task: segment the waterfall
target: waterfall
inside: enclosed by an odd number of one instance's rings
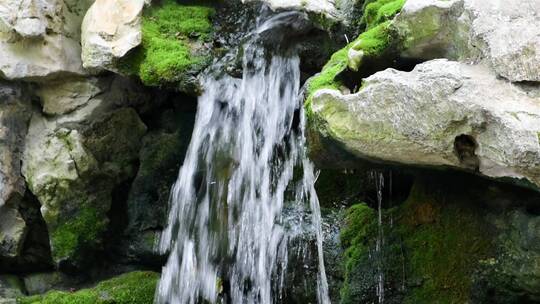
[[[169,253],[156,294],[156,303],[197,303],[207,301],[211,303],[279,303],[280,288],[284,283],[284,271],[287,266],[287,230],[282,212],[285,204],[300,204],[309,206],[316,232],[319,264],[318,283],[318,303],[329,303],[328,291],[322,253],[321,219],[318,200],[314,188],[315,178],[312,165],[306,157],[306,141],[304,135],[304,115],[300,97],[300,73],[298,56],[274,54],[262,46],[260,36],[287,23],[292,12],[278,14],[260,23],[256,30],[251,33],[243,47],[242,63],[243,71],[241,79],[215,72],[225,69],[218,61],[202,76],[204,91],[198,102],[198,109],[192,139],[178,177],[171,192],[168,224],[162,235],[159,245],[160,252]]]

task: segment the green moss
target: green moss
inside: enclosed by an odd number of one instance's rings
[[[16,303],[23,304],[118,304],[148,304],[153,303],[154,295],[156,286],[159,279],[159,274],[152,272],[131,272],[100,283],[95,288],[85,289],[75,292],[52,291],[44,295],[20,298]]]
[[[374,210],[363,204],[353,206],[347,212],[346,225],[342,228],[341,241],[345,248],[344,259],[345,280],[341,292],[341,303],[368,303],[376,301],[376,288],[378,275],[381,268],[384,275],[385,297],[388,303],[466,303],[470,301],[473,278],[483,261],[490,258],[492,250],[493,229],[482,210],[470,199],[471,195],[458,193],[457,187],[450,187],[426,180],[416,181],[408,200],[398,207],[383,211],[383,234],[384,244],[378,252],[376,248],[378,227]]]
[[[366,31],[361,34],[353,41],[340,50],[335,52],[319,74],[310,79],[307,87],[306,98],[306,107],[308,118],[311,114],[311,100],[314,93],[318,90],[326,88],[337,89],[344,85],[337,77],[346,70],[349,64],[348,59],[348,52],[352,48],[358,51],[363,51],[364,55],[360,61],[374,61],[379,60],[390,52],[392,48],[397,48],[397,39],[392,27],[390,19],[394,17],[401,9],[406,0],[396,0],[392,1],[386,0],[380,0],[375,2],[369,3],[366,7],[366,14],[374,14],[373,20],[366,16],[370,21]],[[361,65],[360,63],[355,65],[357,70]]]
[[[53,257],[56,261],[75,256],[78,250],[82,247],[92,247],[106,229],[108,221],[106,215],[95,208],[88,206],[81,209],[78,213],[65,222],[57,226],[51,233],[51,241]]]
[[[365,3],[364,9],[364,13],[362,17],[361,24],[365,25],[367,29],[369,29],[382,23],[392,19],[397,13],[399,13],[404,4],[405,4],[406,0],[378,0],[376,1],[369,1]]]
[[[208,6],[192,5],[185,5],[179,4],[173,0],[164,0],[163,5],[149,9],[143,17],[142,32],[143,36],[141,46],[120,62],[119,67],[124,73],[138,75],[146,86],[155,86],[176,84],[182,87],[188,85],[190,71],[201,69],[209,61],[210,57],[199,50],[203,48],[202,44],[210,38],[213,30],[210,18],[214,14],[214,9]]]
[[[466,203],[454,202],[447,204],[441,204],[444,199],[430,194],[432,190],[422,187],[417,184],[410,197],[402,207],[404,216],[402,220],[401,226],[404,243],[409,252],[407,259],[408,272],[412,280],[422,282],[420,286],[411,290],[404,303],[426,303],[436,299],[440,303],[465,303],[469,300],[472,282],[471,278],[480,261],[486,258],[491,247],[490,231],[485,221],[476,209]]]

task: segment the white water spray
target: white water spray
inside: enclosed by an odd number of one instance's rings
[[[328,290],[323,260],[320,209],[314,186],[315,179],[311,162],[306,158],[303,111],[299,97],[300,80],[299,59],[296,55],[287,57],[269,53],[258,42],[260,34],[284,24],[289,13],[281,13],[262,23],[243,47],[243,74],[241,80],[223,74],[217,78],[210,72],[203,76],[204,94],[199,98],[197,115],[191,142],[177,180],[172,189],[168,225],[162,235],[159,246],[161,252],[170,254],[156,293],[156,303],[193,304],[204,301],[234,303],[279,303],[287,259],[287,238],[282,215],[284,203],[305,204],[310,206],[317,237],[319,266],[318,281],[318,303],[329,303]],[[295,126],[295,116],[300,115],[299,126]],[[217,62],[213,70],[221,68]]]

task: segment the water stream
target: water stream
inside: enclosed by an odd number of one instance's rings
[[[329,303],[328,290],[323,260],[320,209],[314,187],[315,179],[313,166],[306,156],[306,141],[304,135],[304,113],[299,95],[300,85],[299,57],[295,55],[278,55],[262,46],[260,36],[287,23],[292,13],[282,13],[260,22],[258,28],[249,35],[243,48],[241,80],[219,72],[223,69],[222,63],[216,62],[202,77],[204,93],[199,99],[196,120],[190,146],[171,194],[168,224],[162,235],[159,246],[160,251],[169,254],[156,295],[156,303],[198,303],[206,301],[213,303],[280,303],[287,264],[288,235],[283,210],[287,204],[305,205],[312,216],[311,222],[316,232],[319,265],[317,285],[319,303]]]

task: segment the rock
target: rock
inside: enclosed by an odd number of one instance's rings
[[[540,152],[538,135],[540,131],[540,100],[527,94],[514,85],[499,79],[486,68],[441,59],[420,64],[411,72],[402,72],[390,69],[375,74],[365,79],[361,90],[357,94],[343,95],[338,91],[325,89],[316,92],[313,98],[312,110],[320,132],[323,136],[338,142],[348,151],[360,157],[413,165],[454,167],[478,172],[489,177],[506,177],[526,180],[540,187]]]
[[[0,209],[0,257],[17,257],[21,253],[27,231],[25,222],[18,211],[19,210],[6,206],[2,206]]]
[[[31,115],[29,97],[24,92],[28,89],[22,86],[0,82],[0,207],[11,200],[24,195],[25,188],[25,184],[20,172],[21,155],[25,137],[27,130],[27,125]]]
[[[60,272],[50,272],[46,273],[35,273],[27,275],[23,278],[24,284],[26,290],[29,295],[42,294],[52,289],[57,288],[64,286],[69,282],[73,285],[73,278],[70,277]]]
[[[540,2],[524,0],[511,1],[497,0],[487,5],[482,0],[453,0],[449,1],[433,0],[408,0],[404,6],[400,14],[393,23],[404,39],[404,47],[403,56],[426,60],[443,57],[454,60],[469,62],[485,61],[498,75],[514,82],[521,81],[540,81]]]
[[[41,0],[5,0],[0,5],[0,51],[2,55],[0,59],[0,77],[8,79],[26,79],[30,80],[48,78],[69,74],[85,74],[80,56],[81,52],[80,41],[80,26],[85,12],[93,0],[53,0],[49,1]]]
[[[57,81],[40,86],[36,93],[40,99],[43,106],[43,112],[47,114],[56,115],[69,113],[86,104],[91,99],[103,92],[102,86],[98,85],[98,79],[94,78],[86,79],[82,78],[80,79],[74,79]]]
[[[45,97],[62,96],[69,108],[89,98],[86,103],[67,114],[49,117],[36,113],[32,118],[26,139],[22,170],[30,189],[40,202],[42,215],[45,220],[50,236],[52,254],[54,261],[62,267],[80,267],[92,262],[91,253],[100,249],[103,244],[103,234],[108,228],[107,212],[111,209],[113,189],[135,174],[135,166],[142,137],[146,131],[146,127],[131,106],[136,106],[148,99],[136,90],[129,91],[131,87],[129,81],[123,79],[106,77],[101,79],[89,79],[87,84],[82,84],[78,81],[70,82],[76,87],[70,88],[66,83],[65,92],[76,92],[78,87],[84,90],[72,95],[48,89],[52,95]],[[91,92],[100,92],[95,97],[87,92],[88,87]],[[57,106],[58,112],[67,112],[61,106]],[[49,104],[46,97],[44,105]]]
[[[84,67],[91,70],[97,70],[104,69],[115,70],[114,65],[118,59],[123,57],[126,53],[140,44],[142,39],[141,24],[141,16],[145,0],[96,0],[87,13],[82,24],[82,59]]]
[[[269,6],[273,10],[288,10],[301,11],[318,16],[323,16],[328,19],[333,20],[338,20],[340,15],[336,7],[336,4],[334,0],[241,0],[245,3],[248,2],[261,1]]]
[[[0,275],[0,304],[17,304],[16,300],[18,297],[23,296],[23,286],[19,278],[15,276],[11,275]]]
[[[536,302],[540,301],[540,216],[536,216],[521,210],[514,210],[506,213],[503,219],[499,219],[495,222],[502,233],[497,238],[497,247],[500,254],[493,258],[482,261],[481,270],[475,277],[474,299],[479,303],[501,303]]]
[[[194,109],[182,111],[178,109],[167,109],[160,114],[154,130],[144,136],[139,154],[140,164],[137,174],[131,186],[127,203],[128,223],[128,233],[131,239],[127,247],[127,255],[136,261],[142,261],[146,263],[161,265],[161,257],[155,250],[155,242],[165,225],[170,191],[178,175],[178,171],[183,161],[190,139],[194,122],[195,113]]]

